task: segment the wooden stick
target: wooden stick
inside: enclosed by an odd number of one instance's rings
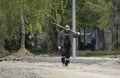
[[[65,27],[61,25],[54,23],[52,23],[59,27],[64,29]],[[75,33],[77,32],[75,32],[71,30],[70,29],[71,32]]]

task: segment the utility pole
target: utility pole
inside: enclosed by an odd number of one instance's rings
[[[76,6],[76,0],[72,0],[72,24],[73,28],[72,29],[75,33],[76,29],[76,9],[75,4]],[[76,39],[74,37],[73,42],[73,50],[72,48],[73,54],[73,59],[76,59]]]

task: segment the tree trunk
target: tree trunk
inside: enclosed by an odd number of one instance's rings
[[[23,15],[23,14],[22,1],[23,0],[20,0],[20,4],[21,14],[21,20],[22,26],[21,39],[21,48],[25,48],[25,27]]]
[[[81,43],[81,35],[79,35],[78,38],[78,47],[80,51],[80,49],[81,45],[80,47]],[[80,33],[82,32],[80,31],[79,31]],[[79,29],[80,29],[80,28],[79,27]]]
[[[101,48],[104,49],[105,49],[106,46],[105,41],[104,31],[101,31],[101,42],[102,44]]]
[[[102,30],[97,29],[96,32],[96,47],[97,51],[99,49],[105,49],[106,45],[105,42],[104,31]]]
[[[105,49],[106,46],[105,42],[104,31],[97,29],[96,32],[96,47],[97,51],[99,49]]]
[[[84,26],[84,44],[86,44],[86,28]]]
[[[115,48],[118,49],[118,43],[119,45],[118,40],[118,26],[116,26],[116,37]]]
[[[115,37],[116,39],[115,35],[115,32],[113,28],[112,33],[112,46],[114,49],[115,42]]]
[[[51,27],[50,32],[50,39],[52,44],[51,49],[55,51],[57,50],[57,45],[58,33],[55,25],[51,24],[51,25],[50,29]]]
[[[96,29],[96,50],[100,49],[99,48],[99,31],[100,30]]]

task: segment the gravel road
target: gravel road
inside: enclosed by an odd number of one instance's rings
[[[75,60],[71,58],[71,62],[70,62],[69,66],[66,67],[61,64],[60,61],[60,57],[34,57],[31,56],[27,57],[21,57],[20,61],[1,61],[0,64],[0,78],[120,78],[120,59],[118,58],[102,58],[90,57],[86,57],[76,58],[76,60]]]

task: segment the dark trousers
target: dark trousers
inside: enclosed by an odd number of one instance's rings
[[[69,64],[70,60],[70,47],[62,47],[61,58],[61,62],[67,66]]]

